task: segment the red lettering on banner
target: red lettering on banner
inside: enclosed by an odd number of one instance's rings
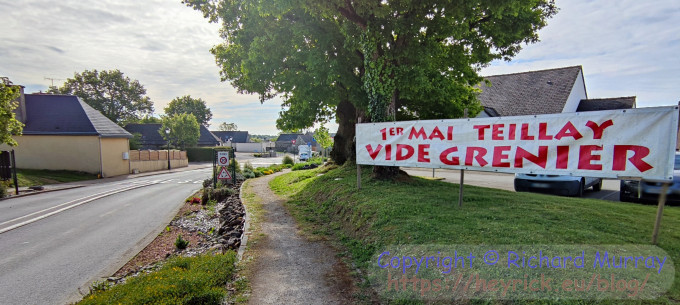
[[[492,140],[503,140],[503,132],[504,124],[494,124],[492,127]]]
[[[386,160],[386,161],[390,161],[392,157],[392,146],[393,145],[389,144],[385,146]]]
[[[510,162],[506,162],[509,157],[510,156],[506,153],[511,150],[511,146],[495,146],[494,149],[492,162],[492,166],[495,167],[508,167],[508,169],[511,165]]]
[[[569,155],[569,146],[557,146],[557,153],[556,168],[559,169],[567,169],[568,167]]]
[[[490,128],[490,125],[474,125],[473,128],[478,130],[478,140],[484,140],[484,131],[488,128]]]
[[[600,125],[592,121],[587,121],[586,126],[592,129],[594,134],[592,139],[601,139],[604,131],[607,127],[609,127],[613,125],[613,121],[611,119],[606,121]]]
[[[642,159],[650,154],[650,149],[646,147],[642,146],[634,145],[615,145],[614,148],[613,159],[613,163],[612,170],[617,171],[624,171],[626,167],[626,160],[630,161],[640,172],[644,172],[653,168],[653,167]],[[627,156],[629,151],[633,151],[635,153],[629,159]]]
[[[600,161],[602,156],[593,154],[594,151],[602,151],[604,147],[597,145],[584,145],[580,147],[579,156],[578,169],[589,170],[602,170],[602,164],[592,164],[592,161]]]
[[[387,138],[386,132],[387,130],[388,129],[384,128],[380,130],[380,132],[382,135],[382,140],[386,140]]]
[[[369,144],[365,146],[370,156],[374,161],[375,159],[382,148],[382,145],[379,144],[375,150],[372,149],[372,145]]]
[[[551,135],[547,135],[547,123],[543,122],[544,123],[539,123],[539,134],[538,139],[541,140],[552,140],[553,138],[553,136]]]
[[[414,149],[412,146],[404,144],[397,144],[396,153],[396,161],[401,161],[406,160],[412,157],[414,153]],[[404,150],[406,150],[406,152],[404,155]]]
[[[511,140],[515,140],[516,126],[516,124],[509,124],[509,134],[508,139]]]
[[[483,167],[489,163],[485,160],[484,159],[485,154],[486,156],[487,151],[485,148],[481,147],[467,147],[467,149],[465,159],[465,165],[469,166],[473,166],[473,158],[478,163],[480,167]]]
[[[452,141],[453,139],[453,126],[448,126],[447,136],[447,140]]]
[[[439,138],[441,140],[445,140],[445,138],[443,134],[441,132],[438,127],[435,127],[429,137],[430,141],[431,140],[435,138]]]
[[[427,135],[422,126],[419,131],[416,132],[416,131],[415,127],[412,127],[408,138],[410,140],[415,136],[416,140],[418,137],[422,137],[423,140],[427,139]]]
[[[568,137],[570,136],[574,138],[574,140],[578,140],[583,137],[581,134],[571,122],[567,122],[560,131],[556,134],[554,138],[558,140],[560,140],[564,137]]]
[[[521,134],[520,139],[523,140],[534,140],[534,136],[530,135],[529,134],[529,125],[528,123],[524,123],[521,127]]]
[[[443,151],[440,155],[440,160],[443,164],[455,166],[456,165],[460,165],[460,161],[458,157],[453,156],[449,158],[450,154],[458,151],[458,147],[452,147]]]
[[[514,166],[517,168],[523,168],[523,158],[541,167],[542,168],[546,168],[547,161],[548,157],[548,146],[539,146],[538,155],[534,155],[518,146],[517,148],[515,158],[515,162]]]
[[[430,145],[428,144],[419,144],[418,147],[418,162],[424,163],[428,163],[430,162],[429,155],[429,151],[427,151],[425,150],[430,148]]]

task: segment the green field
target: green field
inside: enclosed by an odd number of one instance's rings
[[[353,166],[344,166],[330,171],[326,168],[292,172],[274,179],[269,185],[279,194],[289,197],[288,207],[305,232],[317,238],[325,238],[339,243],[346,252],[342,253],[362,270],[368,270],[377,254],[392,245],[404,244],[421,245],[431,244],[448,245],[627,245],[638,244],[649,245],[656,213],[656,206],[652,206],[588,199],[561,197],[528,193],[520,193],[465,185],[464,193],[465,199],[462,209],[457,206],[458,185],[414,177],[400,177],[393,181],[377,181],[364,174],[361,191],[356,189],[356,173]],[[668,253],[673,261],[680,261],[680,208],[666,207],[658,245]],[[680,298],[680,278],[676,277],[670,290],[663,298],[642,303],[677,303]],[[566,303],[584,304],[591,301],[570,300]],[[544,299],[519,303],[548,303]],[[605,303],[618,304],[620,300],[605,300]],[[409,303],[418,301],[402,300],[395,303]],[[364,173],[370,173],[370,167],[365,167]]]

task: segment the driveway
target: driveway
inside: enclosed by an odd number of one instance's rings
[[[514,191],[514,174],[497,173],[470,171],[465,171],[464,180],[465,184],[506,190],[510,191]],[[597,199],[615,201],[619,201],[619,180],[604,180],[602,190],[596,193],[591,189],[586,190],[583,197]],[[452,183],[459,183],[460,175],[460,171],[456,170],[440,169],[434,170],[435,177],[444,178],[444,181]],[[421,168],[408,168],[402,167],[409,175],[419,176],[432,177],[433,173],[433,169]]]

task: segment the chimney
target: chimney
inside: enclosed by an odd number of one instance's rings
[[[20,96],[18,99],[18,106],[14,111],[17,120],[25,124],[26,124],[27,118],[26,107],[24,91],[24,86],[18,85],[20,92]]]

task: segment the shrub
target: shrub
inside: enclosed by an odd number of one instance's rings
[[[246,172],[244,170],[244,175],[243,173],[244,178],[248,179],[255,178],[256,176],[254,172],[250,171]]]
[[[294,162],[293,158],[287,155],[283,157],[282,162],[284,164],[288,164],[293,165],[294,163]]]
[[[252,172],[254,169],[254,168],[250,162],[245,162],[243,168],[244,170],[248,169]]]
[[[3,198],[7,196],[8,195],[7,190],[8,186],[9,188],[9,183],[5,181],[0,181],[0,198]]]
[[[239,165],[237,160],[234,158],[233,157],[230,161],[230,164],[228,168],[228,169],[231,173],[234,168],[235,168],[235,172],[238,173],[242,173],[242,171]]]
[[[181,235],[182,234],[179,234],[175,242],[175,245],[177,249],[182,250],[186,249],[190,243],[190,242],[183,239]]]
[[[234,190],[228,187],[221,187],[218,183],[218,188],[214,189],[210,187],[204,188],[202,197],[201,202],[205,204],[212,200],[216,202],[221,202],[229,197],[234,194],[236,194]]]
[[[253,171],[253,172],[255,176],[256,177],[260,177],[264,175],[262,172],[263,171],[257,170]]]
[[[211,178],[207,179],[206,178],[203,182],[203,188],[211,187],[213,183],[213,179]]]

